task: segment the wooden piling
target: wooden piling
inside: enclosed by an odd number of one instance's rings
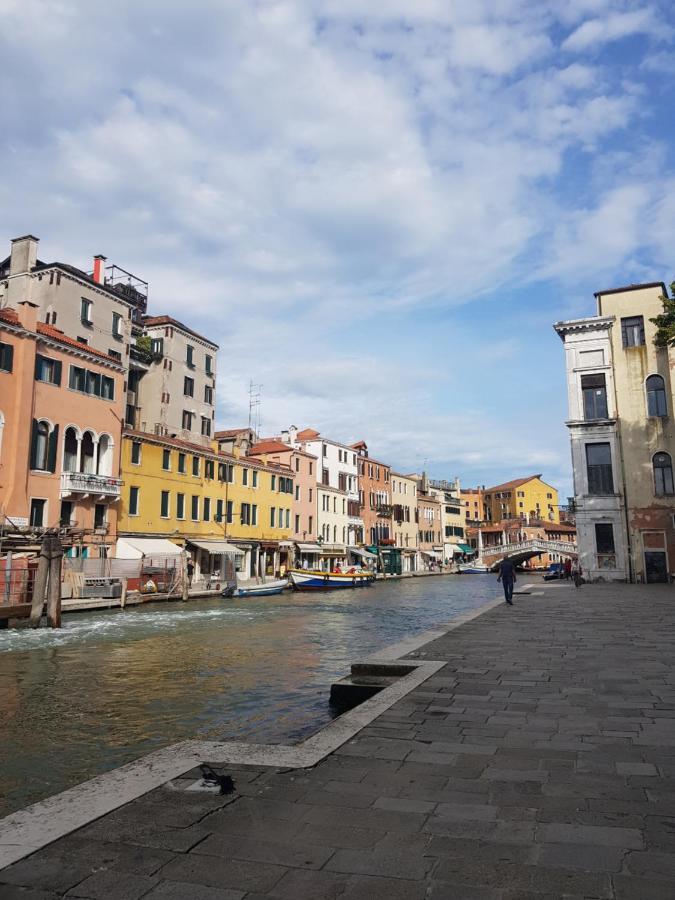
[[[30,626],[33,628],[38,628],[41,621],[44,606],[48,580],[50,564],[49,549],[49,535],[45,535],[42,541],[38,564],[33,586],[32,604],[30,618]]]
[[[49,588],[48,592],[47,621],[49,627],[56,628],[61,628],[61,591],[62,587],[61,574],[62,567],[63,551],[59,537],[52,534],[50,546]]]

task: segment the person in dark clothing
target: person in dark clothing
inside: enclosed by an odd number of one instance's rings
[[[572,562],[570,558],[567,558],[564,563],[563,569],[564,575],[565,580],[569,581],[572,576]]]
[[[513,606],[512,598],[514,585],[517,579],[514,566],[507,558],[501,562],[499,568],[498,581],[502,581],[506,603]]]

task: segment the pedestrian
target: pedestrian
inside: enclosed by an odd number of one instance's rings
[[[582,576],[581,566],[577,563],[574,568],[573,574],[573,578],[574,582],[576,588],[579,588],[583,581]]]
[[[186,569],[187,567],[187,575],[188,585],[192,586],[192,582],[194,571],[194,563],[191,557],[188,557],[187,564]]]
[[[572,562],[570,558],[567,558],[564,562],[563,571],[565,580],[569,581],[572,575]]]
[[[517,579],[514,566],[508,559],[504,559],[500,564],[499,569],[498,582],[501,581],[504,590],[505,600],[508,605],[513,605],[512,598],[514,585]]]

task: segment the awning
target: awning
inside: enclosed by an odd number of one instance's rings
[[[203,550],[212,555],[220,555],[224,554],[228,555],[243,556],[245,552],[226,541],[211,541],[191,540],[187,540],[191,545]]]
[[[457,546],[462,553],[469,554],[475,553],[477,551],[469,545],[463,543],[459,543]]]
[[[423,550],[420,552],[424,555],[434,559],[442,559],[442,554],[438,552],[431,550]]]
[[[344,546],[340,545],[327,546],[323,545],[321,551],[322,555],[330,557],[345,556],[346,551]]]
[[[320,552],[320,548],[318,544],[314,543],[296,543],[296,547],[300,553],[312,554],[316,554]]]
[[[118,539],[116,545],[116,557],[120,559],[141,559],[145,557],[155,557],[176,556],[181,554],[183,548],[165,538],[146,538],[127,537]]]
[[[294,545],[292,541],[283,541],[283,540],[278,542],[278,545],[280,549],[292,549]]]
[[[348,547],[349,552],[365,560],[377,560],[378,556],[377,555],[360,548]]]

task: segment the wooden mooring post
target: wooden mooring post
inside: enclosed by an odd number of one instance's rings
[[[39,628],[45,604],[47,602],[47,622],[50,627],[57,628],[61,627],[61,573],[63,550],[58,535],[48,534],[43,537],[37,570],[34,582],[30,624],[32,628]]]

